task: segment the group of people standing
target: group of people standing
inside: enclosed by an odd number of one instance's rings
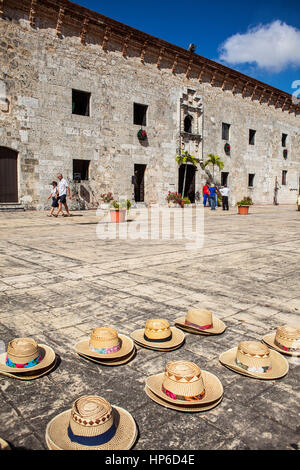
[[[46,215],[51,218],[52,216],[57,217],[60,215],[70,217],[71,215],[67,203],[67,192],[70,200],[71,198],[71,192],[67,181],[64,179],[62,174],[57,174],[57,178],[59,179],[59,184],[55,181],[52,182],[52,189],[51,193],[48,198],[48,200],[52,198],[51,210],[49,214]],[[66,216],[64,213],[62,207],[64,205],[66,212]],[[58,209],[57,213],[54,213],[55,208],[59,208]]]
[[[211,210],[215,210],[218,206],[218,194],[220,194],[222,198],[222,206],[223,210],[229,210],[229,193],[230,191],[226,184],[221,188],[216,187],[212,182],[211,186],[208,182],[203,186],[203,206],[206,207],[208,201]]]

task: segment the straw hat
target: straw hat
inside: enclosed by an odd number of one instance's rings
[[[136,348],[134,347],[132,351],[127,355],[121,358],[114,359],[110,360],[99,359],[84,355],[85,354],[78,354],[82,357],[98,364],[104,365],[107,366],[117,366],[125,364],[129,362],[136,354]]]
[[[103,327],[99,328],[95,328],[90,335],[90,339],[79,342],[75,347],[76,352],[85,356],[101,359],[107,359],[109,360],[122,358],[132,352],[134,345],[133,341],[127,336],[120,334],[119,335],[115,329],[107,327]]]
[[[269,346],[284,354],[292,356],[300,356],[300,328],[286,325],[278,327],[276,333],[270,334],[263,337],[263,341]]]
[[[174,327],[170,328],[170,323],[164,319],[151,319],[146,322],[145,328],[143,329],[136,330],[130,335],[138,345],[147,347],[150,349],[164,350],[167,349],[171,350],[176,349],[181,346],[184,341],[185,337],[184,333],[178,329]]]
[[[74,402],[72,408],[58,415],[49,422],[46,429],[46,441],[47,445],[50,450],[128,450],[134,445],[137,435],[137,426],[131,414],[122,408],[115,406],[112,407],[104,398],[97,396],[83,396]]]
[[[190,333],[204,334],[209,335],[214,335],[223,333],[226,329],[226,325],[219,319],[213,316],[211,312],[205,309],[191,309],[187,312],[186,317],[181,317],[175,320],[175,325]]]
[[[16,338],[9,342],[6,353],[0,354],[0,374],[16,378],[23,380],[27,380],[39,377],[48,372],[55,366],[56,359],[55,352],[49,346],[37,343],[34,339],[28,338]]]
[[[250,341],[243,341],[238,344],[238,347],[233,348],[221,354],[219,358],[220,362],[224,365],[235,371],[247,376],[260,379],[274,379],[282,377],[288,372],[289,366],[285,358],[275,351],[270,349],[264,344],[260,342]]]
[[[11,450],[11,448],[9,444],[4,440],[1,437],[0,440],[0,450]]]
[[[207,411],[215,407],[222,401],[223,397],[223,395],[217,400],[206,405],[196,405],[192,404],[188,405],[176,405],[165,400],[161,398],[154,393],[148,388],[150,387],[145,386],[145,391],[149,398],[150,398],[157,403],[167,408],[172,409],[179,411],[186,412],[194,412]]]
[[[155,395],[164,400],[177,405],[206,405],[218,400],[223,394],[223,386],[217,377],[210,373],[205,371],[201,371],[197,365],[191,362],[186,361],[168,362],[164,373],[162,373],[148,377],[146,381],[146,385]]]

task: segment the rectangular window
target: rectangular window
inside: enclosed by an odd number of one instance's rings
[[[85,116],[90,116],[90,101],[91,93],[86,92],[72,89],[72,114],[80,115]]]
[[[248,174],[248,187],[254,187],[254,182],[255,174]]]
[[[148,106],[146,105],[145,105],[134,103],[134,124],[144,126],[148,125],[147,124],[147,120],[146,118]]]
[[[255,145],[255,140],[256,130],[254,130],[250,129],[249,132],[249,145]]]
[[[228,183],[228,177],[229,173],[227,172],[221,172],[221,186],[227,185]]]
[[[73,160],[73,180],[76,181],[84,181],[89,180],[89,167],[90,161],[88,160]]]
[[[287,170],[283,170],[282,173],[282,185],[287,185]]]
[[[224,123],[222,123],[222,140],[227,140],[227,141],[229,140],[229,136],[230,124]]]
[[[287,134],[282,133],[282,147],[286,147]]]

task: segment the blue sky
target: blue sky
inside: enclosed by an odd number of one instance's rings
[[[201,1],[165,0],[145,2],[138,0],[116,0],[109,2],[93,0],[77,0],[74,2],[109,17],[186,49],[190,43],[195,43],[197,47],[196,53],[221,63],[289,93],[293,93],[292,83],[298,79],[300,87],[300,4],[299,0],[221,0]]]

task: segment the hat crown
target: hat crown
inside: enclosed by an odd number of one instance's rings
[[[97,396],[84,396],[74,401],[72,408],[70,423],[71,428],[80,434],[85,434],[86,430],[91,428],[98,428],[98,430],[103,427],[107,428],[112,421],[112,406],[104,399]],[[95,429],[94,433],[99,432]],[[88,434],[91,431],[87,431]]]
[[[151,340],[169,338],[171,334],[170,324],[167,320],[163,319],[151,319],[146,322],[145,328],[145,332],[144,332],[147,338]]]
[[[172,393],[176,395],[180,395],[188,397],[201,395],[205,391],[204,384],[200,368],[195,364],[191,362],[185,361],[168,362],[165,369],[165,373],[163,381],[163,385],[165,389]]]
[[[255,357],[262,357],[260,358],[266,357],[270,355],[270,351],[268,347],[264,344],[260,342],[250,341],[243,341],[245,342],[240,342],[238,346],[238,350],[246,355],[252,356]]]
[[[284,325],[277,328],[277,335],[288,339],[295,340],[299,340],[300,338],[300,328],[299,328],[292,326],[286,325]]]
[[[186,320],[190,321],[192,323],[196,324],[200,326],[211,324],[213,323],[212,314],[213,313],[205,309],[191,309],[187,312],[186,316]]]
[[[37,342],[33,339],[29,338],[16,338],[9,342],[7,349],[7,355],[13,362],[23,364],[27,363],[37,358],[38,352],[38,346]]]
[[[100,328],[95,328],[92,332],[90,338],[90,344],[92,347],[101,349],[102,348],[108,348],[113,347],[118,345],[119,341],[118,333],[115,329],[107,327],[102,327]]]

